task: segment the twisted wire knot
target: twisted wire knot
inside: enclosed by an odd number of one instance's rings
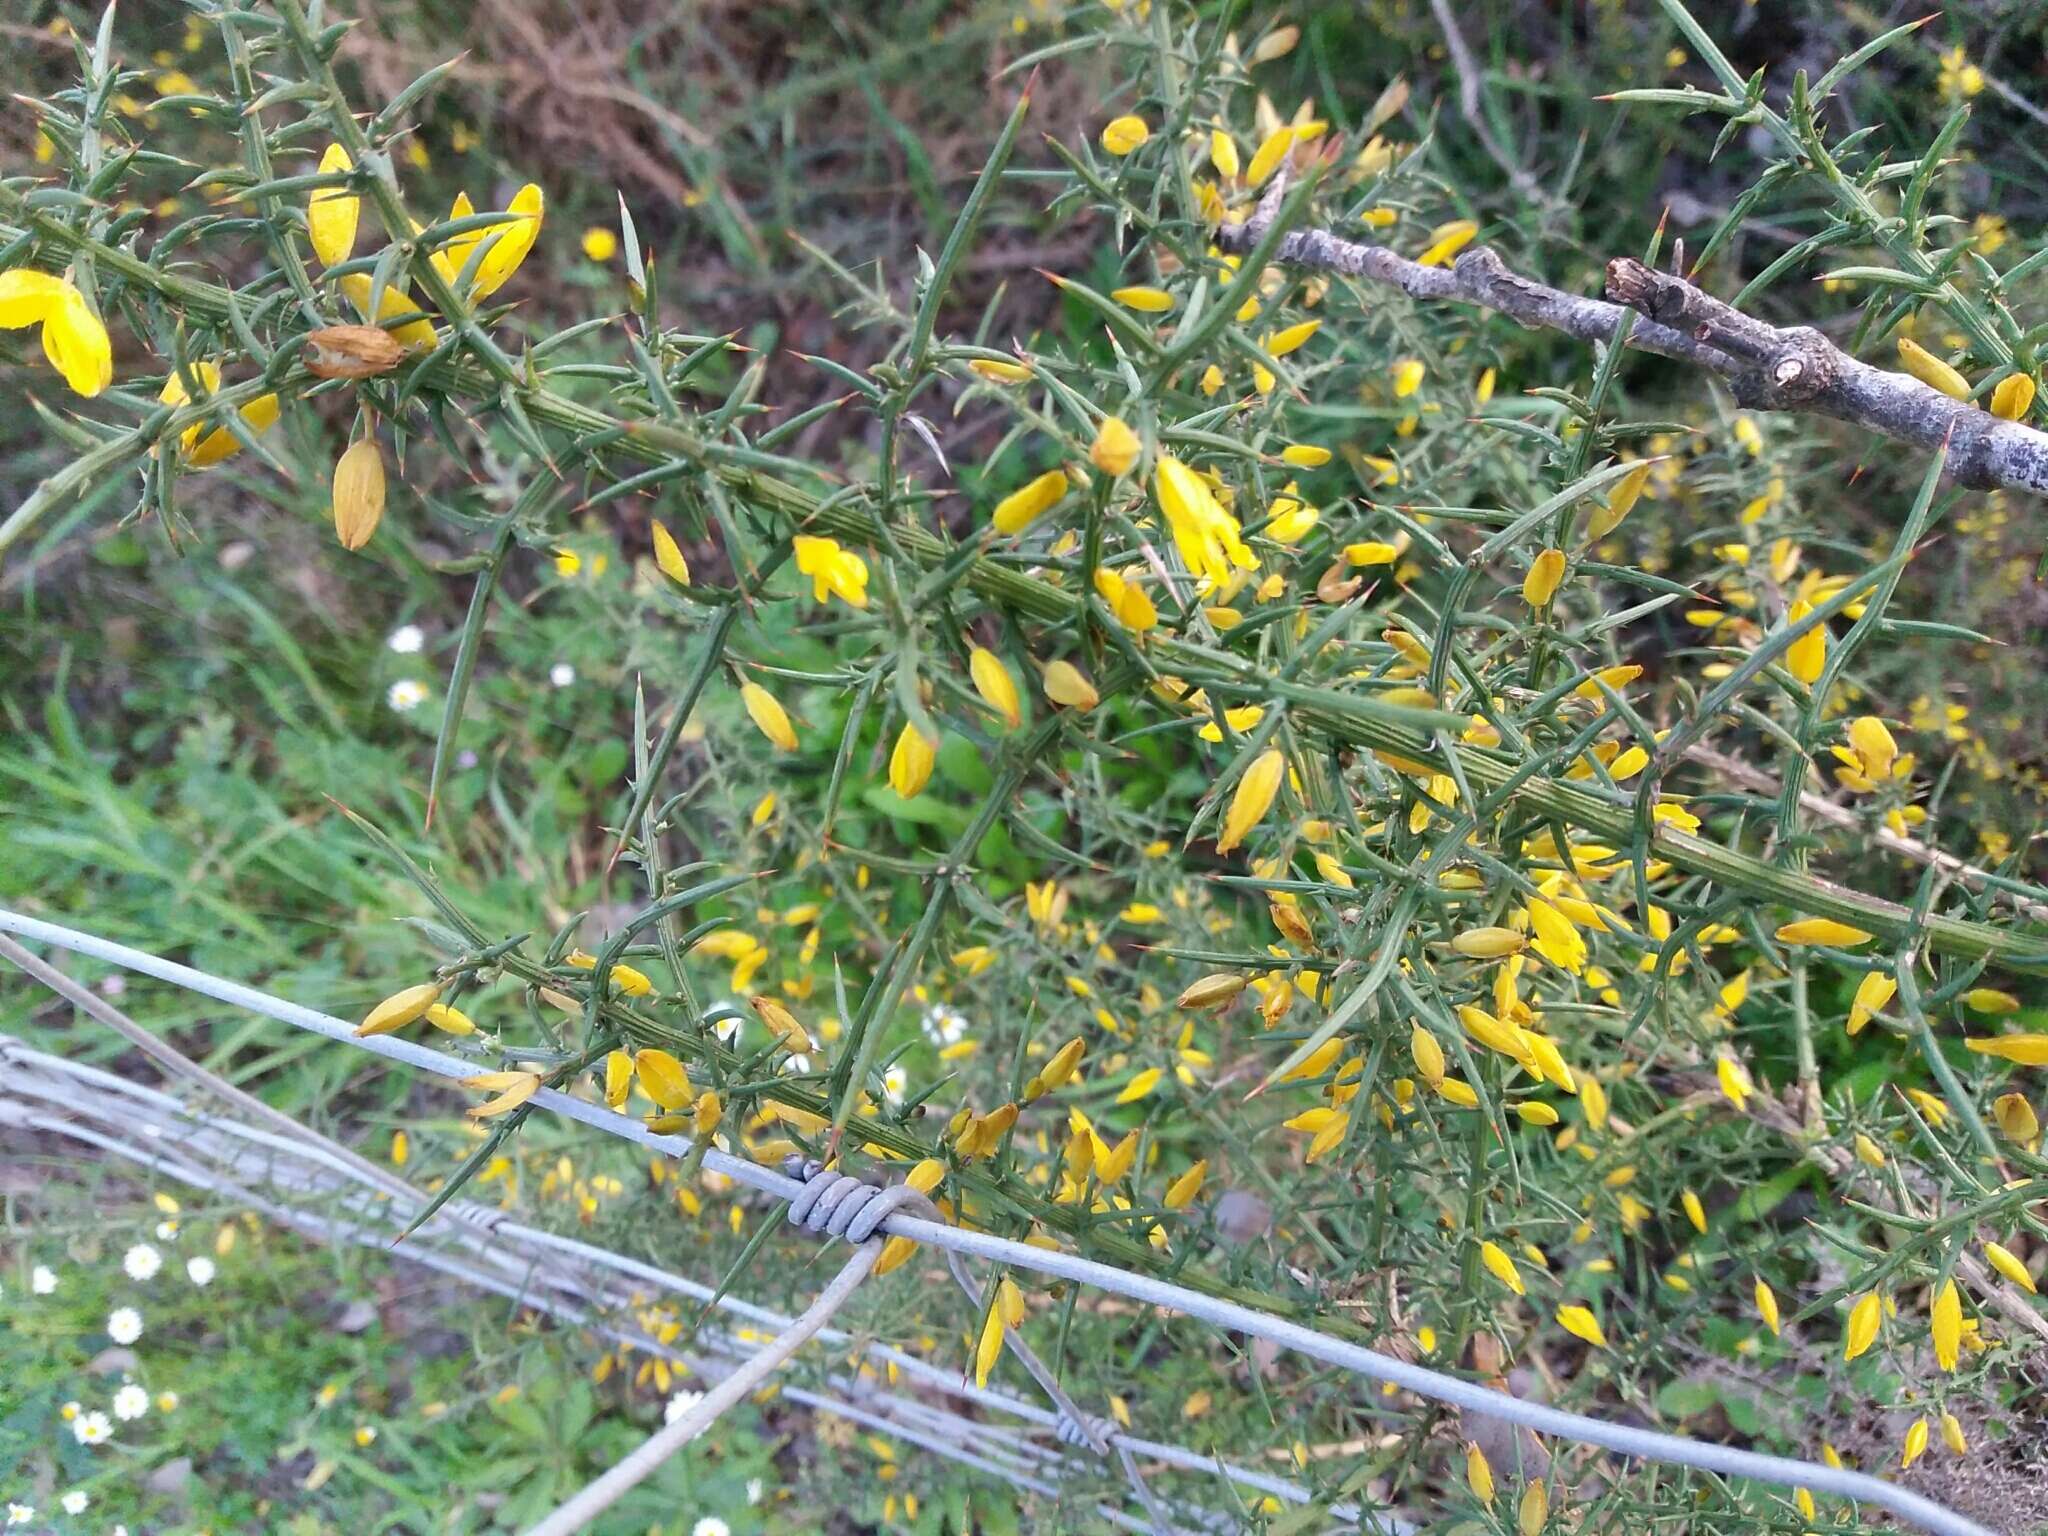
[[[1056,1438],[1074,1448],[1090,1450],[1100,1454],[1108,1454],[1110,1436],[1115,1432],[1115,1425],[1109,1419],[1089,1417],[1062,1407],[1058,1413],[1054,1426]]]
[[[855,1176],[831,1171],[820,1162],[792,1156],[783,1163],[785,1175],[803,1182],[804,1187],[789,1204],[789,1221],[814,1235],[842,1237],[855,1244],[867,1241],[891,1213],[906,1206],[930,1204],[925,1197],[905,1183],[886,1187],[869,1184]]]

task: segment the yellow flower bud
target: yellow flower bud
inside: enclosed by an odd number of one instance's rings
[[[1226,853],[1239,846],[1248,832],[1260,822],[1271,808],[1287,770],[1286,756],[1277,748],[1269,748],[1253,761],[1241,776],[1226,814],[1223,831],[1216,844],[1218,853]]]
[[[900,732],[891,755],[888,772],[891,786],[900,797],[906,800],[916,797],[929,781],[936,758],[936,743],[924,735],[913,722],[906,722]]]
[[[1971,391],[1967,379],[1949,363],[1935,356],[1911,338],[1901,336],[1896,344],[1901,364],[1909,374],[1942,393],[1957,400],[1968,401]]]
[[[1010,728],[1015,729],[1021,724],[1021,701],[1014,679],[1000,658],[984,647],[976,646],[970,651],[969,662],[970,675],[977,691],[985,701],[1001,715]]]
[[[405,988],[389,996],[373,1008],[353,1033],[359,1038],[390,1033],[422,1018],[429,1007],[437,1001],[442,989],[438,983],[425,983]]]
[[[781,751],[795,751],[798,740],[788,715],[780,703],[767,689],[753,682],[742,683],[740,691],[742,701],[747,713],[764,736]]]
[[[1138,436],[1126,423],[1116,416],[1104,416],[1090,450],[1090,460],[1096,467],[1112,477],[1119,477],[1129,472],[1139,459],[1142,445]]]
[[[686,559],[678,543],[660,520],[653,520],[651,527],[652,541],[657,567],[680,586],[687,587],[691,585],[691,576]]]
[[[1053,703],[1085,712],[1094,709],[1100,702],[1099,694],[1087,677],[1071,663],[1063,659],[1054,661],[1046,667],[1043,679],[1044,692]]]

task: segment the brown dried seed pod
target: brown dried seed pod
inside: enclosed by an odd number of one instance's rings
[[[304,360],[309,371],[323,379],[362,379],[385,373],[396,367],[404,352],[402,345],[388,332],[378,327],[366,325],[334,325],[317,330],[306,336]]]

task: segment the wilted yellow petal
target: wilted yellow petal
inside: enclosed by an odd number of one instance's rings
[[[380,522],[386,500],[386,478],[380,450],[373,438],[364,437],[351,444],[336,463],[333,479],[331,510],[337,538],[346,550],[360,550],[373,535]]]
[[[1950,364],[1935,356],[1911,338],[1899,337],[1897,347],[1900,362],[1907,372],[1927,385],[1956,400],[1967,401],[1971,393],[1967,379]]]

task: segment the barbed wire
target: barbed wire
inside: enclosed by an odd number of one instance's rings
[[[1087,1285],[1282,1346],[1321,1362],[1472,1413],[1623,1455],[1869,1503],[1938,1536],[1993,1536],[1983,1526],[1923,1496],[1864,1473],[1621,1425],[1535,1403],[1340,1340],[1315,1329],[1160,1280],[1088,1259],[895,1211],[878,1230],[940,1249]],[[290,1024],[438,1076],[459,1079],[475,1075],[477,1064],[390,1035],[358,1038],[352,1024],[282,998],[82,931],[0,909],[0,931],[67,949]],[[693,1155],[702,1167],[785,1201],[794,1201],[806,1189],[802,1180],[673,1134],[655,1132],[637,1120],[556,1090],[540,1088],[529,1102],[581,1124],[679,1158]]]

